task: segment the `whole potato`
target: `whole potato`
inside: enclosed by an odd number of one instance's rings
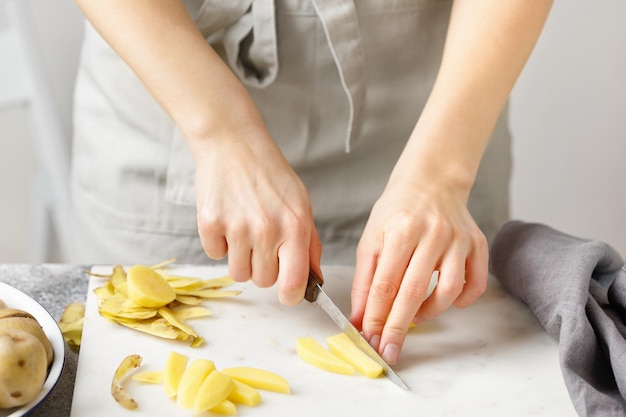
[[[0,331],[0,408],[18,407],[28,403],[39,394],[47,376],[47,361],[45,349],[38,338],[22,330],[11,329]]]
[[[32,315],[27,312],[21,310],[9,308],[0,309],[0,331],[7,329],[13,329],[26,331],[36,337],[42,344],[45,350],[47,359],[47,365],[50,365],[53,359],[54,354],[52,346],[47,336],[38,322]]]

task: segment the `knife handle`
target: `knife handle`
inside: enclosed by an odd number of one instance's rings
[[[308,279],[305,295],[305,299],[310,302],[316,302],[319,291],[319,286],[323,285],[323,280],[310,268]]]

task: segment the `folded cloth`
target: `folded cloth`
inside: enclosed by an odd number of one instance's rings
[[[583,239],[563,233],[545,225],[511,221],[501,227],[494,238],[490,251],[490,270],[508,291],[528,305],[547,332],[559,340],[559,357],[563,378],[576,411],[582,416],[626,416],[626,268],[619,254],[606,243]]]

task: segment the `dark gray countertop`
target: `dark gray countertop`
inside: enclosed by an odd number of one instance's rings
[[[54,264],[34,265],[8,264],[10,265],[0,265],[0,280],[26,293],[38,302],[58,321],[66,305],[74,301],[85,302],[88,288],[88,276],[84,273],[85,267],[72,265],[58,265]],[[78,357],[78,353],[67,347],[65,355],[65,365],[61,376],[55,388],[50,394],[29,416],[36,417],[43,416],[47,417],[70,416],[70,411]]]

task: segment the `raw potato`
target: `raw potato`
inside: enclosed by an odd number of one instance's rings
[[[195,412],[198,413],[212,409],[222,403],[234,389],[235,385],[230,376],[216,370],[214,370],[204,379],[195,399],[194,408]]]
[[[30,314],[22,310],[8,308],[0,309],[0,331],[8,329],[13,329],[22,330],[36,337],[41,343],[45,350],[47,361],[46,365],[49,366],[52,362],[54,354],[52,346],[48,338],[37,320]]]
[[[221,402],[221,403],[214,407],[209,410],[211,413],[215,413],[223,415],[236,415],[237,413],[237,409],[235,404],[227,399],[226,399]]]
[[[267,370],[249,367],[234,367],[230,368],[226,368],[222,370],[223,373],[230,376],[234,379],[244,383],[254,388],[288,394],[290,393],[290,387],[288,382],[282,377],[272,372]]]
[[[29,313],[22,310],[10,308],[0,299],[0,408],[14,407],[24,405],[31,401],[40,393],[47,376],[48,367],[52,362],[54,355],[52,345],[44,331],[36,319]]]
[[[171,352],[166,361],[163,379],[163,383],[165,392],[168,397],[175,397],[178,391],[178,387],[183,374],[185,372],[188,360],[188,356],[175,352]]]
[[[136,265],[129,268],[126,275],[128,298],[140,306],[147,307],[163,307],[176,299],[176,294],[174,290],[162,276],[148,266]]]
[[[331,352],[344,361],[350,364],[361,374],[369,378],[377,378],[383,373],[383,367],[368,356],[353,343],[345,333],[339,333],[326,339],[327,344]]]
[[[146,383],[155,384],[159,384],[163,382],[163,371],[143,371],[145,372],[140,372],[133,374],[131,378],[134,380]]]
[[[349,363],[345,361],[328,350],[321,345],[312,337],[307,336],[305,337],[301,337],[296,340],[296,351],[300,358],[306,362],[316,367],[330,372],[348,375],[353,375],[355,372],[355,368]]]
[[[261,396],[257,389],[235,378],[245,379],[256,386],[278,392],[289,393],[289,385],[285,379],[274,373],[261,369],[244,367],[216,370],[213,362],[207,359],[196,359],[188,366],[189,358],[185,355],[171,351],[166,360],[165,371],[146,371],[134,374],[133,379],[149,383],[159,383],[168,384],[169,388],[164,388],[169,397],[175,397],[177,405],[182,408],[194,408],[196,414],[205,411],[225,415],[237,415],[236,403],[254,407],[261,403]],[[228,373],[233,374],[232,378]]]
[[[231,402],[248,406],[252,407],[256,406],[261,403],[262,399],[260,394],[258,390],[246,384],[235,379],[233,379],[235,386],[234,390],[231,393],[227,398]]]
[[[0,408],[18,407],[28,403],[39,394],[47,376],[47,366],[46,351],[38,338],[25,331],[16,329],[7,329],[0,332]]]
[[[177,405],[182,408],[193,408],[200,389],[204,381],[210,373],[215,370],[215,366],[212,361],[205,359],[195,359],[184,372],[181,378],[178,386],[176,399],[177,401]]]

